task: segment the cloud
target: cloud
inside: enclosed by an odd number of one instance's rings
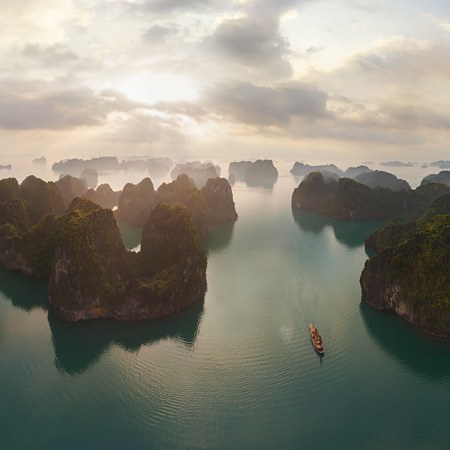
[[[21,80],[15,82],[10,80],[0,85],[0,128],[17,130],[34,129],[61,130],[75,128],[81,126],[98,126],[105,122],[109,113],[116,111],[129,111],[142,108],[142,104],[128,100],[124,95],[113,90],[107,90],[97,93],[92,89],[84,87],[78,87],[62,89],[53,89],[44,82],[29,82]]]
[[[185,142],[185,137],[182,132],[182,124],[177,118],[163,118],[157,115],[144,112],[137,112],[124,117],[120,116],[112,120],[110,124],[109,131],[105,132],[102,139],[108,141],[116,143],[118,142],[134,144],[145,144],[166,143],[179,144]]]
[[[231,63],[241,67],[251,73],[258,72],[264,72],[273,77],[288,77],[292,72],[292,67],[286,57],[289,53],[289,43],[279,32],[278,28],[269,27],[266,23],[246,17],[237,19],[227,20],[221,23],[212,35],[205,39],[205,47],[218,59],[227,64]]]
[[[285,127],[289,125],[292,119],[302,119],[308,121],[329,117],[331,113],[327,112],[327,94],[320,90],[300,82],[295,82],[278,85],[274,87],[258,86],[251,83],[235,80],[230,80],[216,85],[205,93],[205,107],[214,114],[235,122],[262,127],[271,126]]]
[[[404,77],[408,79],[427,76],[448,78],[448,74],[450,70],[450,59],[445,57],[450,51],[450,42],[439,42],[425,41],[398,36],[378,42],[375,46],[363,52],[357,54],[347,61],[343,67],[345,71],[349,69],[363,71],[365,75],[370,76],[378,75],[387,76],[390,78],[395,77],[401,82],[399,76]]]
[[[21,51],[21,55],[27,58],[37,60],[44,65],[51,65],[64,63],[69,62],[74,62],[79,61],[79,58],[74,52],[60,44],[56,44],[49,46],[43,46],[36,44],[26,44]]]
[[[164,26],[156,24],[146,29],[142,34],[142,38],[145,43],[153,45],[158,45],[165,44],[168,37],[173,36],[176,32],[176,27],[172,27]]]
[[[280,21],[283,15],[309,0],[249,0],[241,3],[237,14],[230,18],[223,19],[209,35],[203,37],[201,41],[200,50],[206,52],[210,58],[223,68],[224,72],[231,76],[260,81],[287,79],[292,75],[293,71],[290,59],[292,55],[291,46],[288,38],[281,32]]]
[[[212,8],[224,3],[216,0],[147,0],[138,3],[127,1],[121,2],[133,11],[137,11],[155,14],[165,14],[173,12],[194,11],[203,11],[206,9]]]

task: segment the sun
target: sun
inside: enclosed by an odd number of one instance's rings
[[[129,77],[123,83],[119,85],[119,90],[133,100],[148,103],[185,101],[194,101],[197,97],[197,91],[191,79],[183,75],[165,74],[154,74],[144,72]]]

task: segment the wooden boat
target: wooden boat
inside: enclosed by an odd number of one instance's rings
[[[310,323],[308,326],[310,333],[311,341],[315,349],[320,355],[324,355],[324,349],[321,336],[319,334],[317,329]]]

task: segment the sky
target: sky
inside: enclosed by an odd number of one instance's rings
[[[69,0],[0,0],[0,152],[4,155],[64,156],[131,155],[168,156],[179,159],[243,159],[259,157],[312,162],[383,160],[426,161],[450,158],[450,3],[446,0]]]

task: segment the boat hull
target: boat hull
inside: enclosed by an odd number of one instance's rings
[[[308,326],[310,333],[310,339],[313,346],[315,350],[319,355],[323,356],[324,354],[324,349],[323,345],[322,340],[316,328],[311,324],[308,325]]]
[[[324,356],[324,349],[321,350],[317,348],[312,338],[311,339],[310,338],[311,342],[311,343],[314,349],[320,356]]]

